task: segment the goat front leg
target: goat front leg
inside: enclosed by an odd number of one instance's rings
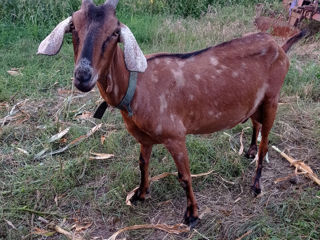
[[[145,197],[149,190],[149,165],[150,157],[152,150],[152,145],[145,145],[141,144],[140,151],[139,164],[141,175],[141,180],[140,185],[138,189],[135,193],[133,197],[131,199],[132,202],[136,202],[138,200],[142,201],[145,200]]]
[[[164,144],[172,156],[175,162],[178,172],[178,179],[180,183],[186,192],[187,200],[187,207],[184,218],[185,223],[189,225],[192,228],[197,224],[198,220],[198,208],[196,200],[193,192],[192,185],[189,163],[188,155],[185,142],[185,139],[181,140],[182,139],[176,140],[169,140]]]

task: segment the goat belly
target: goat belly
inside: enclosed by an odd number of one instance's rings
[[[199,134],[204,133],[208,133],[231,128],[244,121],[254,114],[263,100],[269,85],[262,82],[257,86],[255,85],[252,87],[240,84],[235,84],[231,87],[218,87],[212,88],[208,87],[210,94],[203,93],[202,95],[198,95],[198,98],[193,101],[188,101],[189,111],[186,112],[183,119],[188,133]]]

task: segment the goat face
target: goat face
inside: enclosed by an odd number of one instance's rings
[[[71,27],[74,50],[75,65],[74,76],[74,85],[80,90],[86,92],[91,90],[99,77],[105,75],[108,68],[109,68],[115,47],[119,39],[120,29],[120,24],[115,15],[115,9],[107,4],[96,7],[92,2],[84,2],[81,7],[81,9],[73,14],[72,18]]]
[[[77,88],[84,92],[90,91],[94,86],[98,79],[106,79],[118,42],[124,42],[124,55],[127,68],[130,71],[144,72],[147,66],[146,60],[129,28],[119,22],[116,16],[116,6],[119,0],[110,0],[101,6],[97,6],[90,0],[83,0],[80,9],[70,17],[61,22],[57,26],[40,45],[37,54],[54,55],[58,53],[62,45],[64,33],[68,32],[72,34],[72,39],[73,43],[75,67],[74,72],[74,83]]]

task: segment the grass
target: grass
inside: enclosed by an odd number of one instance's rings
[[[0,239],[46,239],[30,233],[34,228],[49,229],[51,224],[58,224],[71,232],[74,224],[93,222],[93,226],[82,232],[86,239],[109,236],[119,228],[131,225],[158,222],[172,224],[181,222],[185,206],[185,194],[174,176],[151,184],[151,197],[134,208],[127,207],[124,201],[127,193],[139,184],[140,174],[138,163],[139,146],[126,129],[118,111],[109,109],[102,120],[103,127],[84,142],[62,153],[36,161],[33,156],[46,147],[50,151],[66,146],[64,142],[48,142],[49,137],[70,126],[70,130],[64,139],[68,143],[84,134],[101,121],[90,119],[82,120],[76,117],[85,111],[93,112],[99,98],[97,90],[88,94],[71,93],[60,90],[72,90],[73,55],[70,37],[66,38],[61,52],[55,57],[35,56],[38,44],[55,25],[51,21],[39,26],[33,24],[39,20],[35,19],[23,25],[18,22],[0,24],[0,119],[6,116],[14,105],[23,100],[28,99],[20,108],[23,115],[0,128]],[[191,170],[195,174],[214,170],[213,174],[192,181],[201,212],[206,208],[210,209],[193,232],[183,235],[167,235],[159,231],[145,230],[131,232],[124,235],[129,239],[204,239],[234,239],[251,230],[247,239],[319,239],[319,189],[300,176],[295,186],[286,181],[278,185],[271,183],[277,178],[287,176],[293,171],[288,164],[275,153],[270,151],[271,163],[266,164],[263,174],[264,195],[256,199],[251,197],[249,188],[254,166],[246,159],[230,148],[229,137],[220,132],[203,136],[188,136],[187,141]],[[145,54],[159,51],[180,52],[196,50],[240,36],[244,33],[253,31],[254,6],[240,5],[212,7],[199,18],[182,18],[164,13],[158,15],[118,13],[119,19],[131,28]],[[290,54],[291,66],[283,88],[278,115],[269,142],[288,150],[293,157],[306,161],[319,175],[320,131],[319,81],[320,75],[319,62],[312,53],[301,56],[294,49]],[[173,160],[163,146],[154,146],[150,170],[152,176],[166,172],[176,171]],[[232,144],[239,150],[239,133],[251,123],[246,123],[226,132],[233,136]],[[115,157],[108,160],[89,160],[90,152],[114,153]],[[64,16],[78,5],[63,5],[65,12],[58,12],[56,18]],[[51,223],[46,225],[35,215],[25,209],[43,212],[42,217]],[[13,68],[19,68],[22,76],[13,77],[6,72]],[[251,130],[246,130],[244,136],[245,146],[249,145]],[[55,234],[47,239],[66,239],[61,235]],[[279,11],[279,3],[267,6]],[[106,136],[106,141],[101,143],[101,136]],[[28,151],[29,155],[22,152],[18,148]],[[54,0],[45,4],[56,4]],[[17,229],[9,225],[9,220]],[[40,18],[43,12],[39,9]]]

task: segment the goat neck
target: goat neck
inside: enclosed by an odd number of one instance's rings
[[[115,50],[111,64],[105,77],[99,79],[97,83],[101,95],[108,104],[114,107],[118,105],[121,101],[125,95],[128,87],[129,81],[129,77],[130,73],[127,69],[125,64],[123,51],[118,45]]]

